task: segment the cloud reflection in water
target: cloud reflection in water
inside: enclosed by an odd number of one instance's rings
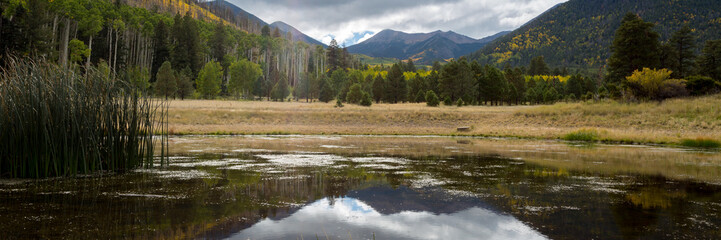
[[[546,237],[511,216],[501,215],[479,207],[474,207],[450,214],[435,214],[428,212],[403,211],[395,214],[383,215],[362,201],[352,198],[345,197],[336,199],[324,198],[301,208],[290,216],[279,220],[265,219],[231,237],[233,239],[284,239],[304,237],[310,239],[316,236],[325,239],[326,232],[330,239],[349,239],[349,234],[355,239],[370,239],[374,236],[379,239],[546,239]]]

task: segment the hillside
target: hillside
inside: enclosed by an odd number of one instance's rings
[[[320,45],[326,47],[326,45],[315,39],[310,37],[293,27],[281,21],[277,21],[269,25],[272,28],[278,28],[281,32],[285,33],[289,32],[292,34],[294,42],[295,41],[301,41],[310,44]]]
[[[217,0],[204,3],[206,8],[220,16],[226,19],[232,19],[230,21],[235,23],[244,29],[248,29],[249,32],[260,33],[260,30],[263,26],[268,25],[272,28],[277,27],[281,33],[286,34],[287,32],[291,32],[294,41],[301,41],[309,44],[325,46],[323,43],[306,35],[292,26],[283,22],[277,21],[271,24],[269,24],[258,17],[229,2],[222,0]]]
[[[380,32],[364,42],[348,47],[348,52],[367,55],[373,57],[378,57],[402,59],[406,59],[411,58],[415,61],[421,64],[430,64],[434,61],[442,61],[453,58],[457,58],[475,51],[494,39],[505,34],[501,33],[480,40],[474,39],[451,31],[445,32],[441,31],[437,31],[429,33],[413,33],[411,34],[387,29]]]
[[[686,0],[682,1],[636,0],[570,0],[551,9],[514,31],[488,44],[478,51],[470,55],[470,58],[485,63],[500,65],[508,63],[512,65],[527,65],[533,57],[543,55],[550,66],[588,67],[597,68],[604,65],[611,53],[609,47],[624,15],[628,12],[636,13],[646,21],[657,24],[656,29],[661,35],[661,40],[665,41],[687,21],[697,34],[699,47],[705,41],[711,39],[721,39],[721,5],[718,0]]]

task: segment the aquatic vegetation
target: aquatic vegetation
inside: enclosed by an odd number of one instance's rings
[[[686,147],[701,148],[721,148],[721,142],[709,138],[699,137],[700,138],[692,139],[684,139],[681,141],[681,145]]]
[[[160,154],[165,157],[167,150],[167,121],[163,121],[167,116],[167,105],[162,102],[154,100],[133,88],[126,82],[114,79],[110,74],[91,68],[82,73],[75,69],[62,68],[51,63],[17,59],[12,59],[0,76],[0,147],[0,176],[18,178],[40,178],[86,174],[101,171],[125,171],[139,167],[152,167],[158,133],[161,144]]]
[[[563,138],[564,140],[571,141],[577,141],[592,142],[597,140],[598,138],[598,133],[596,130],[590,129],[582,129],[577,131],[576,131],[566,134]]]

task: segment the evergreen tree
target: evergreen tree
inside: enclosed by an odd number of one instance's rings
[[[222,22],[218,22],[215,28],[212,36],[209,41],[209,43],[211,50],[211,56],[214,61],[221,62],[226,54],[227,34],[224,26]]]
[[[176,72],[176,76],[177,84],[176,82],[177,89],[176,93],[178,97],[182,100],[183,100],[187,97],[191,96],[194,89],[193,88],[192,77],[191,79],[192,71],[188,68],[184,68],[184,69],[178,72]]]
[[[523,71],[519,68],[507,68],[504,74],[510,86],[512,86],[516,94],[511,98],[516,105],[520,102],[526,101],[523,96],[526,91],[526,83],[525,79],[523,75]]]
[[[271,92],[272,97],[274,101],[279,101],[283,102],[285,99],[290,93],[289,88],[286,77],[285,75],[281,75],[280,79],[274,86]]]
[[[484,82],[488,83],[487,87],[489,95],[487,95],[487,99],[490,100],[493,105],[499,105],[500,103],[506,95],[507,86],[507,82],[502,72],[497,68],[493,66],[487,65],[484,68],[485,73],[483,77],[487,79]]]
[[[684,78],[692,74],[695,67],[696,55],[696,38],[688,24],[687,24],[673,34],[670,40],[670,45],[674,52],[673,57],[675,57],[671,68],[673,71],[673,76],[677,78]]]
[[[653,30],[654,24],[644,21],[638,16],[632,13],[628,13],[623,19],[620,27],[616,32],[611,49],[613,52],[608,61],[608,82],[615,83],[623,82],[626,76],[630,76],[636,70],[644,68],[656,68],[660,65],[659,48],[659,34]]]
[[[477,84],[474,78],[474,74],[471,67],[465,59],[464,57],[458,60],[453,60],[445,65],[441,70],[439,76],[439,87],[440,95],[445,99],[447,96],[452,101],[462,97],[469,91],[471,91],[473,96],[476,96],[474,85]]]
[[[214,61],[210,61],[201,69],[196,80],[197,89],[203,98],[210,99],[215,98],[220,91],[220,87],[223,73],[220,63]]]
[[[385,79],[379,74],[377,74],[373,82],[372,87],[373,98],[375,99],[376,103],[378,103],[382,100],[385,99],[385,85],[386,87]]]
[[[414,77],[409,81],[408,88],[408,95],[409,101],[416,102],[420,102],[416,100],[417,98],[417,93],[423,93],[428,90],[427,89],[425,85],[425,81],[423,77],[421,77],[419,73],[416,73]]]
[[[154,90],[156,95],[165,97],[167,100],[169,96],[173,96],[177,90],[177,81],[176,83],[175,75],[170,62],[166,61],[161,65],[158,71],[156,78],[156,82],[154,84]]]
[[[156,75],[161,65],[170,60],[170,48],[168,40],[168,35],[169,35],[167,27],[164,21],[159,21],[155,29],[153,40],[154,45],[153,46],[153,61],[151,69],[151,82],[156,82]]]
[[[698,58],[699,73],[706,76],[710,77],[717,81],[721,81],[721,40],[711,40],[706,42],[702,51],[702,55]]]
[[[439,100],[437,95],[432,90],[428,90],[425,95],[425,99],[427,106],[436,107],[439,105]]]
[[[550,70],[545,61],[543,56],[540,56],[533,58],[530,63],[528,71],[528,75],[534,76],[539,75],[548,75],[550,74]]]
[[[175,45],[171,54],[172,61],[172,65],[179,69],[190,68],[194,76],[197,75],[200,67],[200,36],[198,27],[196,22],[192,17],[188,11],[182,19],[176,16],[176,21],[173,28],[173,37],[175,41]]]
[[[342,53],[340,48],[336,40],[332,39],[329,45],[326,53],[328,62],[329,72],[334,72],[339,68],[343,69],[342,68],[342,62],[341,58]]]
[[[362,99],[364,93],[360,84],[356,83],[350,87],[346,97],[346,102],[348,103],[355,104],[359,104]]]
[[[415,102],[420,103],[425,102],[425,93],[421,90],[419,90],[415,95],[414,103]]]
[[[573,96],[579,97],[583,95],[584,94],[583,89],[583,84],[584,80],[582,76],[579,74],[577,74],[570,77],[566,84],[566,95],[575,95]]]
[[[363,91],[362,93],[362,97],[360,103],[361,106],[366,106],[370,107],[372,104],[373,99],[372,98],[368,92]]]
[[[405,67],[404,70],[406,72],[416,72],[417,69],[416,68],[412,59],[410,57],[407,61],[406,65],[405,63],[404,66]]]
[[[319,101],[321,101],[327,103],[331,101],[335,96],[334,89],[333,91],[332,84],[325,78],[324,77],[320,83]]]
[[[335,93],[341,93],[342,91],[345,87],[348,81],[348,76],[344,69],[337,69],[332,72],[331,77],[332,86]],[[341,96],[344,97],[346,96]]]
[[[407,89],[407,83],[404,75],[399,65],[398,64],[394,64],[388,74],[387,84],[386,89],[386,97],[389,103],[396,103],[406,101]]]

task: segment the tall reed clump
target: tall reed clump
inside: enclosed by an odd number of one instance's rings
[[[161,144],[161,164],[165,163],[167,148],[167,103],[152,99],[131,87],[128,83],[116,79],[96,69],[87,69],[82,73],[76,69],[66,69],[51,63],[21,59],[9,59],[7,66],[0,73],[0,177],[23,178],[40,178],[86,174],[102,171],[121,172],[140,167],[151,167],[154,162],[154,153],[157,143]]]

